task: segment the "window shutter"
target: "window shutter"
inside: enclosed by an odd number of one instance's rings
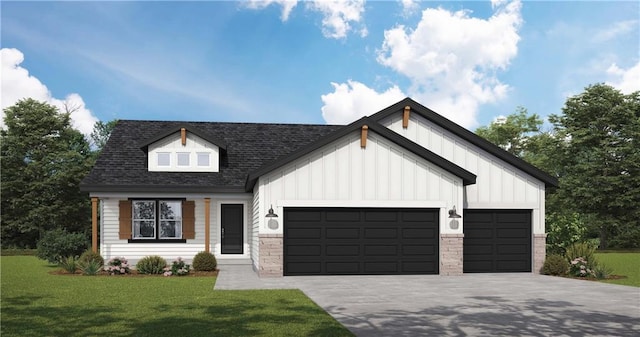
[[[184,201],[182,205],[182,221],[183,239],[195,239],[195,201]]]
[[[131,239],[132,223],[132,204],[130,200],[119,200],[119,239]]]

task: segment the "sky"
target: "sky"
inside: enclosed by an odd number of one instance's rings
[[[496,117],[510,115],[520,106],[542,117],[560,113],[567,98],[580,93],[590,84],[607,83],[627,94],[640,89],[640,1],[410,1],[304,1],[270,0],[266,1],[196,1],[186,2],[154,1],[81,2],[71,1],[0,1],[1,108],[5,108],[28,96],[62,108],[71,106],[73,126],[89,135],[95,122],[119,119],[323,124],[347,124],[409,97],[470,130],[491,123]]]

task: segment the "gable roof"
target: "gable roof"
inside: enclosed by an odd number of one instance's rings
[[[330,125],[274,124],[198,122],[120,120],[116,125],[92,170],[83,180],[80,185],[81,191],[99,192],[244,192],[247,174],[282,156],[303,147],[324,136],[345,126]],[[198,172],[148,172],[147,152],[140,147],[157,138],[174,132],[183,127],[190,131],[197,130],[203,135],[224,141],[227,151],[221,151],[219,172],[214,173]]]
[[[192,133],[208,142],[217,146],[222,150],[226,150],[227,144],[220,140],[215,137],[204,132],[192,126],[188,128],[183,126],[179,126],[179,127],[161,131],[161,132],[145,140],[140,144],[140,148],[146,151],[150,145],[165,138],[177,133],[184,127],[186,131]]]
[[[496,145],[457,124],[415,101],[407,97],[401,101],[390,106],[369,117],[378,122],[390,116],[403,111],[405,106],[411,106],[411,113],[416,113],[424,118],[483,150],[515,167],[537,179],[545,183],[545,187],[558,187],[558,179],[539,169],[531,164],[508,152]]]
[[[443,158],[427,149],[388,129],[369,117],[364,117],[330,134],[275,161],[268,164],[253,172],[249,173],[245,187],[247,191],[252,190],[259,177],[306,155],[320,148],[344,137],[357,130],[360,130],[364,125],[368,125],[368,130],[372,131],[434,164],[454,175],[462,179],[464,185],[474,184],[476,181],[476,175]]]

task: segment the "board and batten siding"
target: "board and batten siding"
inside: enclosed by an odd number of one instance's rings
[[[263,207],[262,211],[264,215],[272,204],[282,222],[283,207],[404,207],[437,208],[441,209],[441,224],[444,224],[445,209],[455,204],[461,205],[463,196],[462,179],[450,173],[373,132],[369,130],[366,148],[361,148],[360,142],[361,132],[356,131],[330,144],[265,175],[259,179],[260,200]],[[263,218],[259,230],[266,233],[282,233],[282,225],[276,232],[265,228]],[[448,229],[442,228],[440,232],[448,232]]]
[[[204,244],[204,199],[194,199],[195,203],[195,239],[189,240],[185,243],[128,243],[128,240],[119,240],[119,200],[125,200],[128,198],[110,198],[101,200],[101,230],[102,236],[100,242],[100,252],[106,261],[114,257],[124,257],[128,259],[130,264],[134,265],[140,258],[150,255],[158,255],[166,259],[168,263],[174,260],[178,257],[190,262],[197,253],[203,250]]]
[[[465,203],[464,208],[477,209],[533,209],[533,233],[544,233],[544,222],[545,184],[507,163],[497,158],[478,147],[458,137],[449,131],[435,125],[419,115],[411,114],[408,128],[402,128],[402,116],[398,114],[381,121],[384,126],[463,168],[477,175],[476,183],[465,187]]]

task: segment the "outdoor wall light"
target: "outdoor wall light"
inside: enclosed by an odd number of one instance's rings
[[[462,217],[458,214],[457,215],[455,204],[452,209],[448,211],[449,214],[449,218],[454,219],[458,219]]]
[[[272,204],[269,210],[268,209],[268,214],[264,217],[269,218],[277,218],[278,216],[278,215],[274,213],[274,208],[273,210]]]

